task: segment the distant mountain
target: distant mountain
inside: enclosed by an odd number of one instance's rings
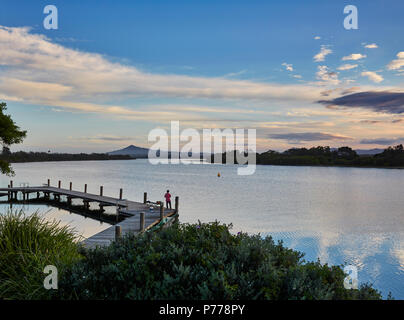
[[[135,146],[131,145],[127,147],[122,149],[106,153],[111,156],[122,155],[128,155],[134,158],[148,158],[148,155],[149,149]],[[190,157],[192,156],[192,152],[187,152],[189,153],[180,153],[179,157],[183,158]],[[205,157],[210,154],[206,154],[200,153],[200,158],[205,158]],[[157,151],[156,154],[157,157],[160,157],[160,151]],[[167,156],[170,158],[171,156],[171,152],[168,152]]]
[[[354,151],[356,151],[358,155],[373,155],[381,153],[385,150],[384,149],[380,149],[374,148],[376,149],[368,149],[370,150],[362,149],[358,149]]]
[[[110,155],[128,155],[135,158],[147,158],[148,156],[149,149],[135,146],[133,145],[131,145],[127,147],[122,149],[110,152],[107,153]]]

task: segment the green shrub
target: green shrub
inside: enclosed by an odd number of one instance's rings
[[[231,299],[381,299],[381,294],[369,285],[364,285],[358,290],[346,290],[343,286],[344,273],[341,267],[322,265],[318,262],[305,263],[302,253],[284,247],[281,241],[276,244],[271,237],[262,238],[258,235],[252,236],[242,233],[234,235],[229,232],[229,226],[216,223],[191,225],[185,224],[176,225],[160,232],[138,236],[129,235],[107,247],[83,251],[85,258],[68,267],[59,282],[59,289],[53,298],[72,299]]]
[[[46,275],[43,272],[45,265],[55,265],[58,269],[58,274],[63,273],[64,268],[80,258],[75,232],[67,227],[61,227],[58,223],[46,221],[37,213],[30,215],[25,215],[22,211],[18,212],[11,211],[3,215],[0,214],[0,299],[45,299],[50,297],[50,292],[43,288],[43,282]]]

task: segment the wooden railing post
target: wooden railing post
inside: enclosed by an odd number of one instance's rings
[[[47,185],[50,186],[50,179],[47,180]]]
[[[13,180],[11,180],[10,183],[10,188],[13,188]]]
[[[123,193],[123,189],[121,187],[119,195],[119,199],[122,200]]]
[[[84,193],[87,193],[87,184],[85,184],[84,187]]]
[[[103,186],[100,186],[100,196],[103,196]]]
[[[177,195],[175,198],[175,212],[178,213],[179,205],[179,198]]]
[[[58,183],[58,187],[60,190],[61,186],[61,181],[59,179]]]
[[[160,219],[161,221],[164,217],[164,201],[162,201],[160,205]]]
[[[72,182],[70,182],[70,187],[69,185],[70,192],[72,189]]]
[[[142,233],[145,229],[145,214],[146,213],[142,212],[140,214],[140,230]]]
[[[144,202],[142,203],[146,204],[147,202],[147,192],[144,192]]]
[[[117,225],[115,225],[115,240],[119,240],[121,238],[122,232],[121,226]]]

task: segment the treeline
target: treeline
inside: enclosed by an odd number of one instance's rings
[[[256,153],[256,163],[264,165],[280,165],[303,166],[343,166],[366,167],[400,167],[404,168],[404,149],[402,144],[396,146],[387,148],[381,153],[374,155],[358,155],[351,147],[341,147],[337,149],[332,149],[327,146],[321,146],[310,148],[293,148],[282,152],[278,152],[270,150],[260,154]],[[222,153],[222,163],[226,163],[226,153]],[[234,157],[236,162],[236,153]],[[212,160],[213,163],[213,155]]]
[[[105,153],[93,153],[89,154],[83,153],[76,154],[62,153],[31,152],[25,152],[21,151],[13,153],[3,149],[3,151],[0,155],[0,161],[3,160],[11,163],[28,162],[36,162],[59,161],[76,161],[99,160],[122,160],[135,159],[128,155],[109,155]]]

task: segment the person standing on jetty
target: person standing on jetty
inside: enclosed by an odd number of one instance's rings
[[[167,209],[170,208],[168,209],[172,209],[171,204],[171,193],[170,195],[169,190],[167,190],[166,194],[164,196],[166,200],[166,205]]]

